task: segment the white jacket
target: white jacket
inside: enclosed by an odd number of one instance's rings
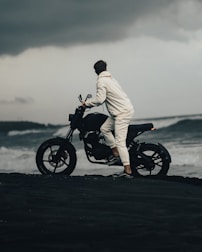
[[[96,97],[97,98],[88,100],[85,102],[86,106],[92,107],[101,105],[105,102],[108,111],[111,116],[116,116],[122,113],[134,112],[133,111],[133,106],[130,101],[130,100],[119,84],[112,76],[108,71],[104,71],[99,74],[97,81],[97,86]]]

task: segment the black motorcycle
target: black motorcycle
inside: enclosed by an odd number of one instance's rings
[[[105,143],[104,138],[100,130],[101,125],[106,121],[107,115],[99,113],[91,113],[85,116],[83,115],[87,107],[81,106],[75,109],[75,113],[69,115],[70,126],[67,134],[65,138],[58,137],[50,139],[42,143],[38,149],[36,155],[36,163],[39,170],[42,174],[55,174],[70,175],[76,167],[77,159],[76,150],[72,143],[73,132],[77,129],[79,132],[79,138],[84,144],[84,148],[87,158],[91,163],[107,165],[111,165],[110,158],[112,155],[112,151]],[[141,175],[141,176],[152,175],[165,176],[168,172],[171,161],[170,155],[166,148],[160,143],[156,144],[150,143],[140,142],[134,138],[145,132],[154,130],[153,123],[146,123],[148,124],[133,125],[129,125],[126,142],[130,157],[131,168],[134,176]],[[121,161],[118,161],[115,165],[122,165]],[[86,100],[91,97],[91,95],[87,95]],[[82,98],[80,94],[79,99],[82,103]]]

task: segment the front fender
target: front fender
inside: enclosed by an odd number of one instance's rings
[[[168,151],[162,144],[158,143],[158,145],[160,149],[162,154],[166,160],[170,163],[172,162],[171,157],[171,156]]]

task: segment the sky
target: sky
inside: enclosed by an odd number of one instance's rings
[[[25,120],[46,123],[63,124],[67,122],[68,114],[73,112],[79,104],[78,97],[79,93],[85,97],[89,92],[95,97],[97,76],[94,71],[93,66],[96,61],[102,59],[108,63],[108,69],[119,82],[132,101],[135,109],[134,118],[149,118],[202,113],[202,70],[202,0],[101,0],[0,0],[0,117],[0,121],[15,120]],[[91,112],[98,112],[108,113],[103,106],[99,108],[93,108]]]

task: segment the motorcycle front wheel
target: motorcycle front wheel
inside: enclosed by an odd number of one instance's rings
[[[150,175],[165,176],[167,173],[169,169],[170,163],[168,159],[166,158],[165,154],[158,145],[150,143],[146,144],[143,144],[138,151],[135,148],[135,147],[131,149],[130,153],[131,159],[131,163],[133,174],[136,176],[146,176]]]
[[[59,174],[60,175],[70,175],[73,171],[75,168],[77,160],[75,149],[71,143],[65,143],[64,147],[60,155],[59,159],[55,157],[58,151],[58,150],[63,143],[64,145],[64,139],[60,138],[54,138],[48,140],[41,144],[41,145],[38,149],[36,155],[36,162],[38,170],[43,174],[46,174],[51,175],[51,174],[55,175]]]

